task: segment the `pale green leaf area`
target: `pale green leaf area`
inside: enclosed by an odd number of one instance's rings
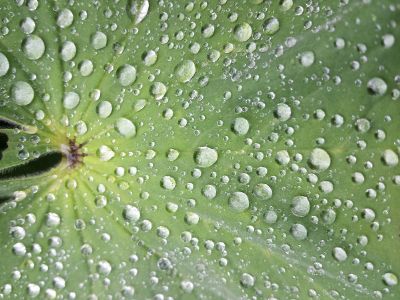
[[[262,299],[400,299],[400,166],[400,3],[396,0],[275,0],[173,0],[89,0],[52,1],[48,0],[2,0],[0,8],[0,299]]]

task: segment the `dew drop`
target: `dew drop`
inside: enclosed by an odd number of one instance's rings
[[[147,0],[132,0],[128,2],[128,11],[132,18],[133,18],[136,25],[142,22],[147,15],[149,10],[149,1]]]
[[[70,9],[64,8],[58,13],[57,20],[57,25],[61,28],[65,28],[70,26],[73,22],[74,16]]]
[[[194,158],[195,161],[198,166],[204,168],[209,167],[213,165],[217,162],[218,158],[218,153],[215,149],[204,146],[205,147],[200,147],[195,151]]]
[[[28,17],[21,21],[20,26],[21,30],[26,34],[31,34],[35,29],[36,25],[33,19],[29,17]]]
[[[155,64],[157,60],[158,57],[156,52],[152,50],[149,50],[143,54],[143,62],[146,66],[150,66]]]
[[[83,61],[79,63],[79,71],[82,76],[86,77],[92,74],[93,70],[94,70],[94,66],[92,61],[90,60],[83,60]]]
[[[241,285],[245,288],[249,288],[254,286],[255,284],[255,278],[251,275],[247,273],[243,273],[241,276],[240,281]]]
[[[34,91],[30,84],[26,82],[22,81],[17,81],[12,85],[11,92],[11,97],[15,102],[16,104],[21,106],[25,106],[29,104],[33,101],[34,95]]]
[[[238,40],[240,42],[244,42],[250,39],[250,38],[252,34],[252,28],[248,23],[244,22],[235,26],[234,31],[234,35],[237,41]]]
[[[75,43],[74,43],[70,41],[65,41],[62,45],[60,55],[61,53],[61,59],[62,57],[63,61],[68,61],[72,60],[75,56],[77,51]]]
[[[300,217],[304,217],[309,213],[310,209],[310,203],[307,197],[303,196],[297,196],[293,198],[291,206],[291,210],[294,215]]]
[[[97,152],[97,154],[100,160],[103,161],[108,161],[112,159],[115,155],[115,152],[109,147],[105,145],[101,145],[103,146],[100,146]]]
[[[107,36],[102,32],[98,31],[91,35],[90,40],[92,46],[95,50],[99,50],[107,46]]]
[[[300,61],[301,65],[305,67],[309,67],[313,64],[315,60],[315,56],[313,52],[311,51],[305,51],[307,52],[303,52],[300,56]]]
[[[272,190],[269,185],[262,183],[260,183],[256,185],[255,186],[253,189],[253,194],[258,197],[263,199],[266,200],[272,197]]]
[[[291,115],[291,107],[284,103],[279,103],[275,111],[275,115],[277,119],[284,122],[290,119]]]
[[[311,167],[316,170],[321,171],[328,169],[330,167],[331,161],[330,155],[323,149],[319,148],[316,148],[312,150],[309,161]]]
[[[383,153],[382,156],[382,160],[384,164],[390,167],[394,167],[394,166],[398,165],[399,161],[399,157],[398,156],[394,151],[390,149],[386,149]]]
[[[8,72],[9,68],[10,67],[9,62],[6,56],[1,52],[0,53],[0,77],[4,76]]]
[[[80,100],[80,96],[75,92],[69,92],[65,94],[63,98],[63,104],[66,109],[74,109],[79,104]]]
[[[151,95],[157,100],[161,100],[165,95],[167,91],[167,87],[163,83],[159,82],[156,82],[151,85],[150,90]]]
[[[332,251],[332,254],[333,256],[337,261],[342,262],[346,260],[347,258],[347,254],[345,250],[343,248],[339,247],[335,247]]]
[[[118,69],[117,73],[117,77],[120,84],[125,87],[131,85],[136,79],[136,68],[128,64],[125,64]]]
[[[267,34],[272,35],[276,33],[279,29],[280,27],[280,23],[278,19],[274,17],[271,17],[264,22],[263,27],[264,30]]]
[[[248,120],[242,117],[238,117],[233,121],[232,128],[233,132],[238,135],[243,135],[247,134],[250,128],[250,124],[249,124]]]
[[[175,76],[179,82],[185,83],[191,80],[195,74],[196,72],[196,67],[193,61],[189,60],[184,60],[175,67]]]
[[[113,109],[112,104],[108,101],[101,101],[97,107],[97,113],[99,116],[99,117],[104,119],[105,118],[109,117],[111,114]]]
[[[386,82],[382,79],[378,77],[373,77],[375,78],[370,79],[367,84],[367,87],[370,93],[381,96],[385,94],[387,90],[387,86]]]
[[[170,176],[164,176],[161,181],[161,185],[164,189],[169,190],[174,190],[176,186],[176,182],[174,178]]]
[[[128,138],[132,137],[136,135],[136,127],[133,123],[133,122],[128,119],[124,118],[119,118],[116,122],[116,123],[115,127],[118,132],[118,133],[127,138]]]
[[[34,35],[29,35],[31,36],[26,37],[23,42],[22,45],[22,49],[27,58],[31,60],[36,60],[42,57],[45,51],[45,45],[42,39],[38,36]]]
[[[293,224],[290,229],[290,232],[295,239],[298,240],[303,240],[307,238],[307,230],[305,226],[297,223],[298,224]]]
[[[382,278],[385,284],[389,286],[394,286],[398,284],[398,279],[396,275],[390,272],[383,274]]]
[[[242,212],[249,208],[249,201],[248,197],[245,193],[241,192],[233,192],[229,198],[229,204],[230,208],[236,212]]]
[[[130,222],[137,222],[140,218],[141,215],[139,210],[137,207],[130,205],[126,205],[123,211],[123,215],[124,219]]]

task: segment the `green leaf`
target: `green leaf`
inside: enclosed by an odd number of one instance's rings
[[[0,251],[0,298],[81,299],[399,299],[400,263],[398,259],[400,216],[400,130],[400,63],[399,4],[391,0],[279,1],[256,0],[182,1],[152,1],[142,0],[86,1],[19,0],[3,3],[0,9],[2,24],[0,39]]]

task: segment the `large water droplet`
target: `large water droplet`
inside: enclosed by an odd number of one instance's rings
[[[205,146],[203,147],[198,147],[194,155],[194,159],[197,165],[204,168],[209,167],[216,163],[218,159],[218,152],[214,149]]]
[[[4,76],[8,71],[10,66],[7,58],[1,51],[0,54],[0,77]]]
[[[300,217],[304,217],[309,213],[310,209],[310,203],[307,197],[303,196],[297,196],[293,198],[291,208],[292,213],[296,216]]]
[[[249,40],[252,34],[252,28],[248,23],[244,22],[235,26],[234,31],[234,35],[237,40],[241,42],[245,42],[245,41]]]
[[[175,75],[178,81],[184,83],[190,81],[195,74],[196,72],[196,67],[193,61],[189,60],[184,60],[175,67]]]
[[[309,161],[311,167],[317,170],[322,171],[327,169],[330,167],[331,161],[330,155],[323,149],[319,148],[316,148],[312,150]]]
[[[79,104],[80,100],[80,96],[75,92],[69,92],[65,94],[63,100],[63,104],[66,109],[73,109]]]
[[[90,40],[92,46],[95,50],[99,50],[107,46],[107,36],[102,32],[98,31],[91,35]]]
[[[136,135],[136,127],[133,123],[133,122],[128,119],[124,118],[119,118],[117,121],[115,126],[117,131],[123,136],[128,138],[132,137]]]
[[[142,22],[147,15],[149,10],[149,1],[147,0],[132,0],[128,2],[128,11],[134,20],[135,24],[138,24]]]
[[[42,57],[45,51],[45,45],[42,39],[38,36],[34,35],[29,35],[31,36],[26,37],[23,42],[22,45],[22,49],[27,58],[31,60],[36,60]]]
[[[70,9],[64,8],[58,13],[57,20],[57,25],[61,28],[65,28],[70,26],[73,22],[74,16]]]
[[[30,84],[26,82],[22,81],[17,81],[12,85],[11,92],[11,97],[15,102],[17,105],[24,106],[29,104],[33,101],[34,95],[34,91]]]
[[[117,77],[120,84],[125,87],[128,86],[134,82],[136,78],[136,68],[128,64],[125,64],[118,69],[117,73]]]
[[[236,212],[242,212],[249,208],[249,201],[248,197],[245,193],[241,192],[233,192],[229,198],[229,204],[230,208]]]

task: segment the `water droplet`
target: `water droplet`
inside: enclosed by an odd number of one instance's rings
[[[42,39],[38,36],[34,35],[29,35],[31,36],[26,37],[23,42],[22,45],[22,49],[27,58],[31,60],[36,60],[42,57],[45,51],[45,45]]]
[[[277,221],[278,217],[277,213],[275,212],[276,211],[271,210],[267,211],[264,215],[264,219],[266,223],[271,224],[275,223]]]
[[[278,119],[279,120],[284,122],[291,118],[291,107],[284,103],[279,103],[281,104],[278,104],[277,108],[275,111],[275,115]]]
[[[272,190],[269,185],[262,183],[260,183],[256,185],[255,186],[253,189],[253,194],[256,196],[265,200],[271,198],[272,196]]]
[[[198,147],[194,155],[194,159],[197,165],[200,167],[204,168],[209,167],[216,163],[218,159],[218,152],[214,149],[205,146],[203,147]]]
[[[109,275],[111,273],[112,269],[111,264],[107,261],[103,260],[99,262],[97,266],[97,270],[100,274],[105,275]]]
[[[24,244],[20,242],[19,242],[15,244],[14,244],[12,248],[12,252],[16,255],[19,256],[23,256],[25,255],[27,251],[26,252],[26,248]]]
[[[368,132],[371,126],[369,120],[364,118],[359,118],[361,119],[357,119],[355,124],[356,128],[359,132],[364,133]]]
[[[367,86],[368,89],[372,94],[381,96],[385,94],[387,90],[387,86],[386,82],[382,79],[377,77],[374,77],[368,81]]]
[[[150,66],[156,63],[158,57],[156,52],[152,50],[149,50],[143,54],[143,62],[146,66]]]
[[[316,148],[312,150],[310,157],[309,162],[312,168],[321,171],[328,169],[330,167],[331,161],[330,155],[323,149],[319,148]]]
[[[8,71],[10,66],[7,58],[1,51],[0,54],[0,77],[4,76]]]
[[[82,76],[86,77],[92,74],[93,70],[94,70],[94,66],[92,61],[90,60],[83,60],[83,61],[79,63],[79,71]]]
[[[101,161],[108,161],[112,159],[115,155],[115,153],[110,147],[103,145],[101,146],[100,146],[97,152],[97,154]]]
[[[390,48],[394,45],[395,41],[395,37],[391,34],[386,34],[382,36],[382,45],[386,48]]]
[[[99,50],[107,46],[107,36],[102,32],[98,31],[91,35],[90,40],[92,46],[95,50]]]
[[[250,38],[252,34],[252,28],[248,23],[244,22],[243,23],[236,25],[234,29],[234,35],[236,39],[240,42],[244,42],[250,39]]]
[[[183,291],[187,293],[191,293],[192,292],[194,288],[194,285],[191,281],[187,280],[183,280],[180,285]]]
[[[248,120],[242,117],[238,117],[233,121],[232,128],[233,132],[238,135],[244,135],[248,133],[250,126]]]
[[[304,51],[300,56],[300,63],[305,67],[309,67],[313,64],[315,60],[315,56],[313,52],[311,51]]]
[[[125,87],[131,85],[136,79],[136,68],[128,64],[125,64],[118,69],[117,73],[117,77],[120,84]]]
[[[211,38],[209,37],[213,36],[215,29],[214,25],[210,24],[206,24],[208,25],[204,25],[201,30],[202,34],[204,38]]]
[[[345,250],[343,248],[339,247],[335,247],[332,252],[333,257],[338,261],[341,262],[345,261],[347,258],[347,254]]]
[[[148,14],[149,6],[149,1],[147,0],[130,0],[128,4],[128,11],[134,20],[134,21],[136,25],[142,22],[147,15]]]
[[[281,0],[280,2],[280,6],[283,11],[286,11],[290,9],[291,7],[292,9],[293,4],[293,0]]]
[[[321,212],[321,217],[322,221],[326,224],[333,224],[335,222],[336,218],[336,212],[332,209],[330,208]]]
[[[127,138],[128,138],[132,137],[136,135],[136,127],[133,123],[133,122],[128,119],[124,118],[119,118],[116,122],[116,123],[115,127],[118,132],[119,133],[123,136]]]
[[[74,16],[70,9],[64,8],[58,13],[57,20],[57,25],[61,28],[65,28],[70,26],[73,22]]]
[[[175,67],[175,75],[178,81],[184,83],[190,81],[195,74],[196,72],[196,67],[193,61],[189,60],[184,60]]]
[[[176,182],[174,178],[170,176],[164,176],[161,181],[161,186],[165,189],[170,190],[174,190],[176,186]]]
[[[66,109],[73,109],[79,104],[80,100],[80,96],[75,92],[69,92],[65,94],[63,100],[63,104]]]
[[[151,85],[150,90],[151,95],[157,100],[161,100],[165,95],[167,91],[167,87],[163,83],[159,82],[156,82]]]
[[[394,286],[398,284],[398,279],[396,275],[390,272],[383,274],[382,278],[385,284],[389,286]]]
[[[72,60],[75,56],[77,51],[75,43],[74,43],[70,41],[66,41],[62,44],[61,51],[61,57],[64,61],[68,61]]]
[[[249,288],[254,286],[255,284],[255,278],[251,275],[247,273],[243,273],[241,276],[240,281],[241,285],[245,288]]]
[[[241,192],[233,192],[229,198],[229,204],[230,208],[236,212],[242,212],[249,208],[249,201],[248,197],[245,193]]]
[[[383,153],[382,156],[382,160],[384,164],[390,167],[394,167],[394,166],[398,165],[399,161],[399,157],[398,156],[394,151],[390,149],[386,149]]]
[[[61,222],[61,219],[59,215],[51,212],[47,214],[46,222],[46,226],[50,227],[54,227],[58,226]]]
[[[112,112],[113,108],[111,103],[108,101],[101,101],[97,107],[97,114],[98,114],[100,118],[106,118],[110,116]]]
[[[12,85],[11,92],[11,97],[15,102],[16,104],[21,106],[25,106],[29,104],[33,101],[34,95],[34,91],[30,84],[26,82],[22,81],[17,81]]]
[[[35,29],[36,25],[33,19],[29,17],[28,17],[21,21],[20,27],[22,31],[26,34],[31,34]]]
[[[123,218],[130,222],[137,222],[140,218],[141,215],[139,210],[137,207],[130,205],[126,205],[123,211]]]
[[[194,225],[198,224],[198,223],[200,219],[199,215],[193,212],[187,212],[185,215],[185,222],[190,225]]]
[[[272,35],[276,33],[279,29],[280,27],[280,23],[278,19],[274,17],[271,17],[264,22],[263,26],[264,30],[267,34]]]
[[[27,286],[27,292],[29,296],[33,298],[38,296],[40,292],[41,289],[40,286],[37,285],[32,283],[29,283]]]
[[[287,150],[281,150],[277,152],[276,155],[275,159],[278,164],[282,165],[286,165],[290,162],[290,158],[289,154]]]
[[[290,231],[293,237],[297,240],[303,240],[307,238],[307,233],[308,233],[306,228],[304,225],[300,224],[296,223],[298,224],[293,224],[290,229]]]
[[[300,217],[304,217],[309,213],[310,209],[310,203],[307,197],[303,196],[297,196],[293,198],[291,206],[291,210],[294,215]]]

